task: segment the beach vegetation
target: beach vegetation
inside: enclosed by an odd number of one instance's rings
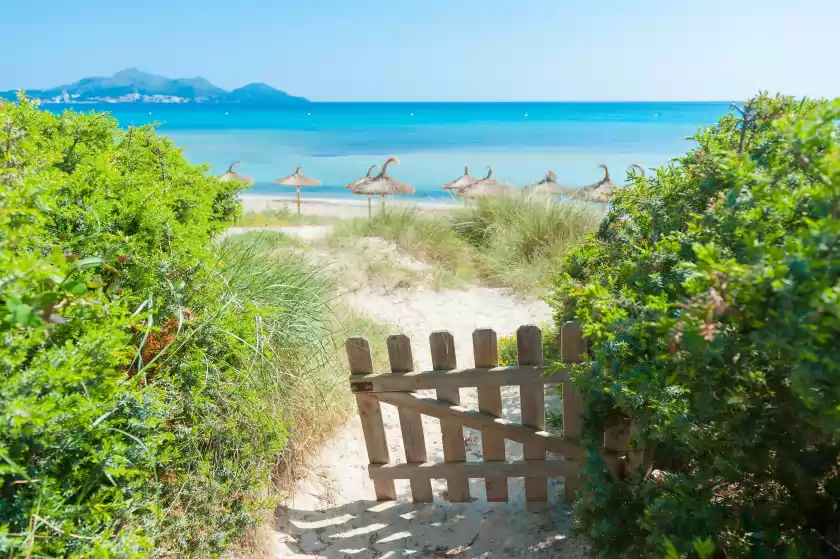
[[[423,213],[415,209],[385,210],[368,219],[345,220],[337,224],[331,239],[332,246],[345,246],[365,237],[379,237],[394,243],[407,254],[440,270],[438,277],[447,279],[437,285],[448,287],[478,280],[492,286],[507,287],[522,293],[539,293],[547,276],[558,259],[570,248],[581,242],[586,234],[596,229],[600,215],[597,210],[580,205],[522,198],[480,199],[472,206],[438,215]]]
[[[697,147],[646,177],[637,176],[619,193],[597,232],[569,252],[552,278],[552,300],[558,325],[571,318],[581,322],[592,354],[574,377],[583,397],[584,437],[589,451],[575,512],[577,525],[598,557],[836,557],[840,545],[840,363],[836,349],[840,343],[840,101],[817,101],[759,95],[696,134]],[[599,456],[604,429],[621,422],[631,425],[630,447],[644,452],[644,459],[625,479],[613,478]]]
[[[470,248],[471,260],[479,278],[490,285],[508,287],[518,292],[527,293],[541,292],[548,275],[563,255],[582,241],[586,234],[596,229],[601,217],[601,211],[588,205],[525,197],[479,198],[474,205],[454,212],[449,219],[449,226]]]
[[[342,380],[347,373],[342,348],[345,321],[363,330],[371,323],[359,317],[343,319],[332,311],[333,286],[298,258],[267,253],[256,238],[231,238],[213,242],[239,215],[238,186],[209,177],[207,167],[189,165],[178,148],[151,127],[121,129],[107,113],[47,112],[22,96],[18,102],[0,102],[0,375],[0,553],[10,557],[218,557],[262,517],[290,466],[342,421],[349,395]]]

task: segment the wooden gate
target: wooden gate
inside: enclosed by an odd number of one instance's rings
[[[536,325],[521,326],[516,333],[518,366],[499,367],[497,334],[488,328],[473,332],[474,368],[457,369],[453,336],[447,331],[433,332],[430,337],[433,371],[415,372],[410,340],[404,335],[390,336],[387,341],[391,372],[374,374],[369,343],[363,338],[348,338],[346,348],[351,371],[350,386],[356,397],[370,463],[369,472],[378,500],[395,500],[395,479],[409,479],[414,502],[433,501],[431,479],[446,479],[448,499],[453,502],[469,502],[471,498],[468,479],[484,478],[488,502],[508,501],[508,477],[524,477],[526,502],[546,502],[548,495],[548,477],[565,477],[566,500],[573,500],[578,488],[584,450],[579,440],[581,425],[579,395],[570,380],[569,367],[543,365],[542,332]],[[397,406],[407,463],[391,463],[380,406],[381,402]],[[563,384],[563,436],[552,435],[545,431],[544,384]],[[580,361],[587,350],[578,323],[570,322],[562,326],[560,343],[562,361],[570,364]],[[444,463],[428,463],[421,414],[438,418],[441,425]],[[620,474],[621,460],[619,452],[626,445],[627,429],[618,428],[607,431],[603,456],[615,474]],[[501,386],[519,385],[522,424],[502,420]],[[467,462],[463,426],[481,431],[482,462]],[[460,407],[460,387],[478,387],[478,411]],[[523,443],[523,461],[508,461],[505,452],[505,439]],[[420,396],[415,390],[435,389],[436,398]],[[547,458],[547,452],[560,455],[563,459]]]

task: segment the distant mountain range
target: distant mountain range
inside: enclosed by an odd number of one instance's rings
[[[307,103],[307,98],[293,96],[262,83],[251,83],[230,92],[220,88],[201,77],[172,79],[131,68],[119,72],[109,77],[93,77],[85,78],[71,84],[44,90],[26,90],[26,96],[40,100],[45,103],[214,103],[275,104]],[[0,92],[0,98],[15,99],[17,95],[16,91]]]

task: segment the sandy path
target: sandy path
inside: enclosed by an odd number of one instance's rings
[[[445,480],[433,482],[435,503],[423,505],[412,505],[407,482],[397,482],[398,502],[375,503],[372,485],[366,473],[367,457],[358,416],[354,418],[316,458],[310,478],[301,484],[291,501],[277,510],[274,536],[278,557],[366,558],[391,557],[585,557],[579,541],[569,538],[571,511],[559,502],[563,480],[551,480],[552,505],[524,509],[522,479],[510,479],[511,504],[486,503],[483,480],[471,480],[472,504],[451,504],[445,501]],[[493,328],[501,335],[510,333],[523,324],[549,321],[550,309],[542,302],[512,298],[500,290],[475,287],[467,291],[438,292],[419,290],[384,293],[365,288],[346,296],[350,305],[410,336],[414,357],[422,369],[432,366],[427,338],[433,330],[447,329],[454,335],[459,366],[473,365],[471,338],[474,328]],[[383,404],[383,413],[392,460],[404,461],[398,418],[395,408]],[[424,427],[430,461],[442,461],[439,421],[424,416]],[[503,395],[506,418],[518,420],[518,389],[509,387]],[[469,460],[480,460],[480,433],[465,429]],[[462,404],[476,408],[475,389],[461,389]],[[521,458],[521,445],[508,442],[507,453],[509,459]],[[472,543],[471,547],[453,556],[445,552]]]

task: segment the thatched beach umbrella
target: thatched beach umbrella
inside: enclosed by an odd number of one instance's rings
[[[348,189],[353,189],[368,181],[371,177],[371,172],[372,174],[373,169],[380,166],[377,164],[372,164],[369,168],[365,176],[355,180],[344,187]]]
[[[445,190],[451,190],[455,191],[476,181],[477,180],[470,176],[468,171],[468,167],[465,166],[463,175],[457,179],[441,187]]]
[[[390,163],[400,164],[399,160],[395,157],[389,157],[382,166],[380,173],[361,184],[357,189],[359,193],[371,195],[379,195],[382,199],[382,207],[384,207],[384,201],[386,196],[391,195],[397,195],[414,194],[416,190],[412,186],[397,180],[387,174],[387,169]]]
[[[237,182],[252,186],[255,181],[250,177],[236,173],[233,169],[234,166],[240,164],[240,161],[235,161],[229,165],[227,171],[218,177],[218,180],[222,182]]]
[[[366,175],[358,179],[357,179],[345,186],[347,188],[354,194],[368,195],[368,201],[369,219],[371,216],[371,195],[364,192],[364,185],[372,179],[371,174],[374,168],[378,167],[378,164],[374,164],[369,167]]]
[[[455,196],[465,198],[465,204],[468,199],[484,197],[506,197],[514,194],[518,191],[515,186],[498,181],[492,178],[492,168],[488,166],[488,172],[486,177],[460,188],[456,191]]]
[[[616,189],[616,185],[611,181],[607,165],[601,164],[600,167],[604,169],[605,175],[600,181],[583,187],[578,190],[575,197],[590,202],[605,204],[611,201],[614,196]]]
[[[634,172],[634,169],[637,170],[639,175],[644,178],[645,176],[645,169],[639,165],[637,164],[633,164],[628,167],[628,173],[633,172]]]
[[[554,195],[573,196],[578,190],[557,183],[557,176],[553,171],[549,170],[543,179],[533,184],[526,186],[523,190],[526,194],[538,196],[550,196]]]
[[[293,174],[274,181],[278,184],[284,186],[292,186],[296,188],[298,214],[300,214],[300,187],[307,187],[320,186],[320,181],[306,176],[299,173],[303,166],[298,166]]]

